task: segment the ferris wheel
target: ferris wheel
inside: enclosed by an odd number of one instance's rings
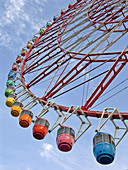
[[[12,66],[8,75],[7,88],[4,95],[7,96],[6,105],[11,108],[11,115],[15,117],[19,117],[19,123],[21,127],[26,128],[32,123],[34,123],[33,130],[33,137],[38,140],[42,140],[46,136],[48,132],[51,133],[54,129],[58,128],[56,141],[59,150],[66,152],[70,151],[77,140],[85,133],[86,133],[93,123],[90,117],[99,118],[99,124],[94,130],[96,134],[93,139],[93,151],[97,161],[101,164],[109,164],[113,162],[115,155],[116,148],[128,131],[128,126],[126,120],[128,120],[128,113],[119,112],[117,108],[106,107],[103,111],[96,111],[95,108],[101,104],[106,102],[111,98],[127,88],[125,84],[128,78],[123,78],[119,81],[118,77],[127,66],[128,58],[128,45],[125,46],[123,42],[127,40],[128,22],[128,0],[77,0],[77,1],[68,5],[68,8],[63,9],[60,14],[54,16],[52,20],[47,22],[46,26],[42,27],[33,37],[21,51]],[[112,122],[114,130],[114,135],[100,130],[108,123],[108,120]],[[49,110],[53,110],[57,116],[56,120],[51,122],[44,117],[49,113]],[[78,119],[80,123],[79,127],[74,129],[71,125],[66,123],[73,118],[71,117]],[[117,139],[117,133],[121,128],[125,132]],[[117,118],[123,125],[123,127],[118,126],[116,122]],[[32,110],[33,108],[41,111],[34,113]],[[117,89],[121,84],[122,90],[117,91]]]

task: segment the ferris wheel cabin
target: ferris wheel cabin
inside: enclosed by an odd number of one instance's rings
[[[13,78],[9,78],[6,83],[6,86],[13,86],[14,88],[15,84],[13,80],[15,80]]]
[[[49,28],[47,27],[51,26],[52,23],[51,22],[47,22],[46,24],[46,28]]]
[[[33,39],[32,37],[32,42],[35,42],[38,38],[38,37],[34,35]]]
[[[71,150],[74,144],[75,140],[75,131],[70,127],[66,126],[62,126],[58,129],[56,141],[57,143],[58,149],[64,152],[67,152]]]
[[[26,109],[22,110],[22,111],[19,118],[19,123],[21,127],[26,128],[31,124],[33,116],[33,113],[29,110]]]
[[[12,70],[14,71],[18,71],[19,69],[19,67],[15,64],[12,65]]]
[[[23,63],[22,62],[22,59],[19,55],[16,59],[16,63],[19,64]]]
[[[109,134],[101,132],[100,132],[96,134],[93,139],[93,151],[94,155],[96,158],[97,162],[99,162],[99,163],[104,165],[112,163],[114,161],[115,153],[116,150],[114,141],[113,137]]]
[[[11,107],[12,107],[13,104],[15,100],[15,94],[9,94],[8,98],[6,100],[6,106]]]
[[[55,16],[53,17],[53,21],[55,21],[59,18],[56,16]]]
[[[17,117],[21,114],[23,105],[21,102],[15,101],[12,106],[11,109],[11,115],[15,117]]]
[[[15,79],[16,78],[16,74],[12,71],[11,70],[8,74],[8,79],[11,78]]]
[[[44,32],[44,29],[40,29],[39,33],[41,36]]]
[[[42,140],[46,135],[48,131],[49,125],[49,123],[46,119],[42,118],[38,118],[35,122],[33,129],[33,136],[35,139]]]
[[[27,44],[27,49],[31,49],[32,48],[32,44],[33,43],[29,42]]]
[[[7,86],[6,90],[5,91],[5,95],[7,98],[10,94],[14,94],[14,87],[12,86]]]
[[[22,49],[21,53],[21,57],[22,55],[23,57],[27,55],[27,50],[23,49]]]

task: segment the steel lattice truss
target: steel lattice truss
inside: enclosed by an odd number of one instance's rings
[[[53,23],[44,32],[33,45],[33,46],[28,53],[24,61],[21,72],[22,82],[27,90],[33,95],[33,88],[37,89],[40,85],[42,89],[39,97],[45,105],[51,99],[59,101],[58,104],[58,108],[63,111],[68,111],[68,106],[64,107],[60,101],[66,96],[68,98],[72,96],[72,98],[79,93],[83,98],[81,108],[87,116],[100,117],[102,113],[100,112],[90,111],[90,109],[109,86],[121,71],[125,68],[128,61],[128,47],[123,45],[123,41],[127,40],[128,22],[128,0],[102,0],[88,1],[81,0],[83,1],[78,1],[70,8],[62,13],[62,15]],[[128,120],[128,114],[122,113],[123,116]],[[93,88],[89,88],[89,84],[93,83]],[[114,115],[114,118],[119,118],[119,115]],[[69,111],[72,112],[73,108]],[[26,79],[26,82],[23,80]]]

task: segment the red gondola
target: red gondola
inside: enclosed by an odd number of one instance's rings
[[[18,71],[19,69],[19,67],[15,64],[12,65],[12,70],[14,71]]]
[[[71,8],[73,6],[70,4],[69,3],[68,8]]]
[[[49,125],[49,123],[46,119],[42,118],[38,118],[35,122],[33,129],[33,136],[35,139],[42,140],[46,135],[48,131]]]
[[[22,62],[22,60],[20,56],[19,55],[16,59],[16,63],[19,64],[23,63]]]
[[[61,15],[66,13],[66,12],[62,10],[61,13]]]

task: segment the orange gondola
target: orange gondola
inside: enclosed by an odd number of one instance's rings
[[[21,55],[22,56],[26,56],[27,54],[27,50],[23,49],[22,48]]]
[[[28,42],[27,45],[27,49],[31,49],[32,47],[32,43]]]
[[[26,128],[31,124],[33,116],[33,114],[30,110],[24,109],[21,113],[21,114],[19,118],[19,123],[21,127]]]

